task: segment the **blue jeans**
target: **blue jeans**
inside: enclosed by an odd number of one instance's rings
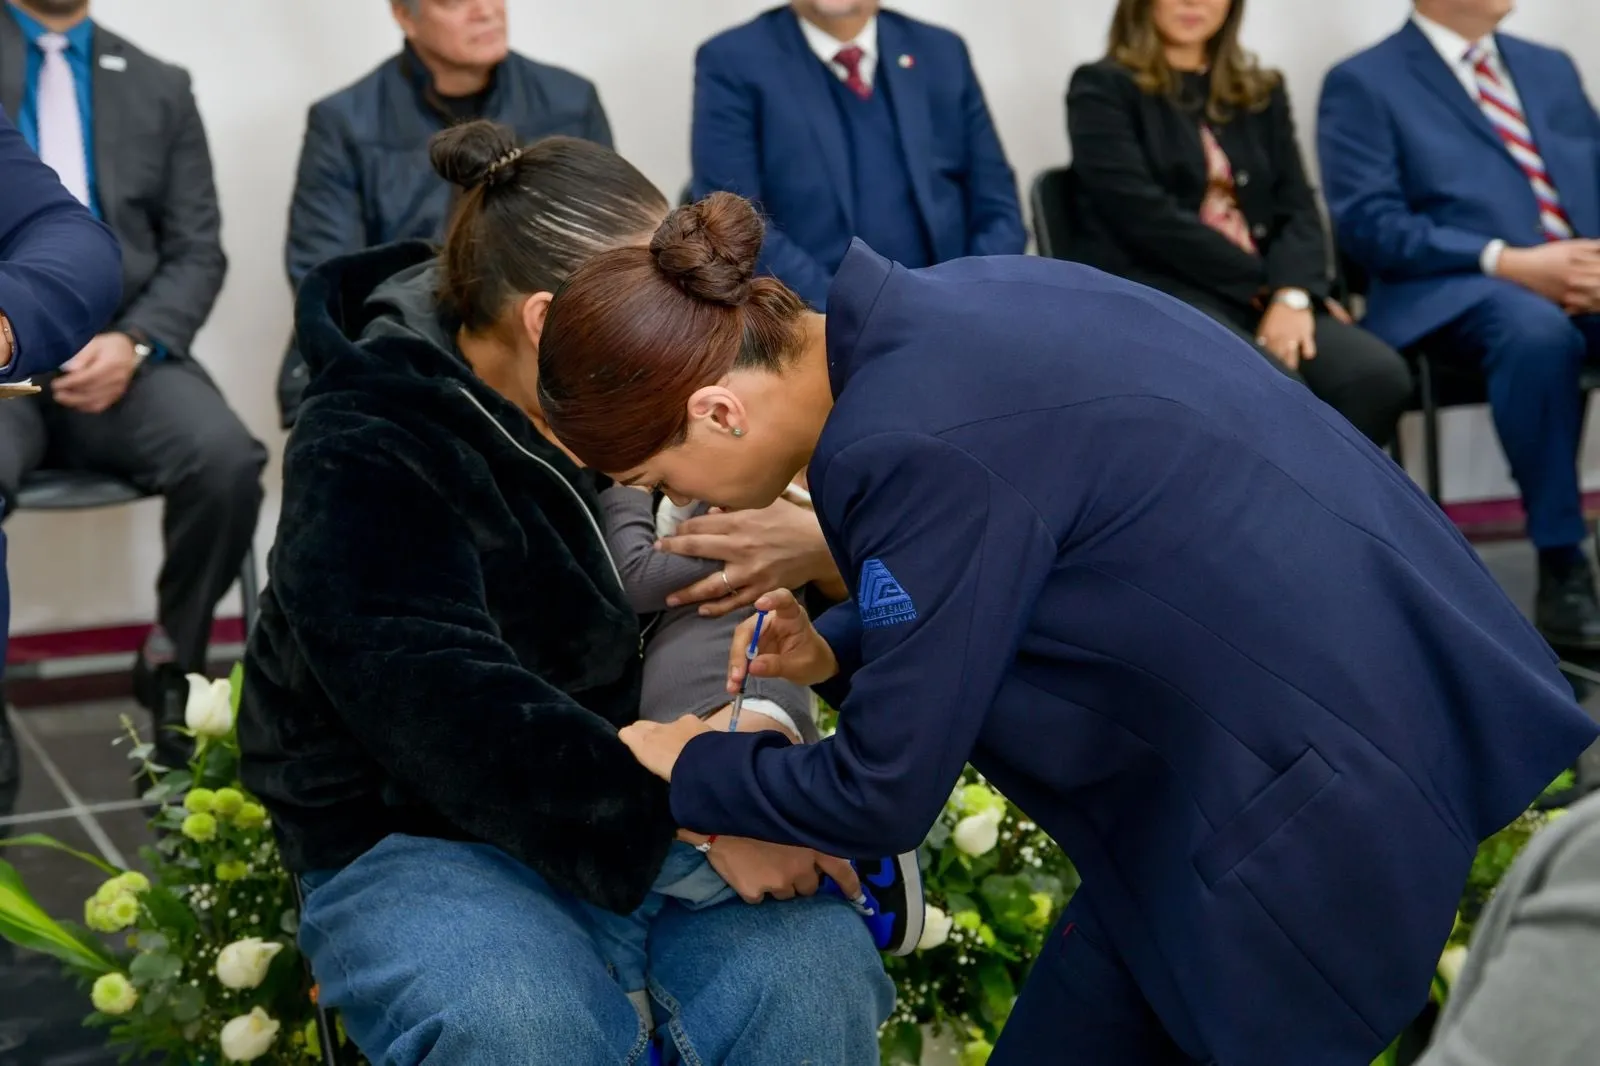
[[[527,1066],[545,1063],[604,1066],[644,1063],[651,1037],[602,956],[586,907],[498,849],[485,845],[392,835],[332,877],[310,876],[299,940],[320,986],[321,1002],[340,1011],[346,1030],[375,1066]],[[648,988],[667,1020],[658,1028],[669,1055],[685,1066],[781,1066],[804,1063],[853,1066],[878,1062],[876,1030],[892,1008],[893,991],[867,929],[851,907],[835,898],[749,906],[736,901],[694,910],[666,901],[648,929]]]
[[[616,979],[625,992],[647,989],[649,934],[651,927],[669,901],[673,900],[689,910],[698,910],[733,900],[736,895],[700,852],[684,843],[674,842],[649,895],[639,909],[630,915],[620,915],[586,903],[584,908],[602,958],[612,969]]]

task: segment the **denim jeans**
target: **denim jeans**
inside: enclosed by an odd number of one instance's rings
[[[320,986],[321,1002],[340,1011],[346,1030],[375,1066],[539,1066],[611,1066],[646,1062],[651,1035],[604,961],[584,904],[552,887],[528,868],[491,846],[393,835],[338,873],[309,877],[299,940]],[[836,898],[753,905],[732,901],[696,910],[666,901],[648,930],[649,990],[665,1020],[658,1030],[670,1060],[689,1066],[871,1066],[878,1061],[876,1030],[892,1008],[893,990],[865,925],[849,905]]]
[[[681,842],[674,842],[650,893],[639,909],[630,915],[620,915],[585,903],[584,908],[598,949],[624,991],[631,992],[647,988],[649,930],[670,899],[690,910],[698,910],[735,899],[735,893],[697,850]]]

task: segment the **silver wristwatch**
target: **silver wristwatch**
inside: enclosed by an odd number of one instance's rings
[[[135,340],[133,345],[133,349],[135,356],[135,367],[142,365],[150,356],[153,352],[153,347],[147,343]]]
[[[1299,311],[1309,310],[1311,306],[1311,298],[1305,290],[1296,288],[1285,288],[1277,291],[1273,297],[1273,302],[1281,304],[1291,309]]]

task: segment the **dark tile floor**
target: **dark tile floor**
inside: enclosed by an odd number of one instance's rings
[[[137,861],[138,848],[150,841],[143,812],[134,799],[125,744],[113,746],[113,740],[124,733],[124,717],[145,726],[144,713],[126,700],[9,712],[22,749],[23,782],[14,797],[0,796],[0,839],[29,832],[46,832],[77,848],[100,854],[118,866]],[[101,1048],[97,1033],[79,1024],[88,1010],[85,993],[61,977],[50,960],[15,952],[0,941],[0,1066],[111,1066],[117,1058]],[[34,849],[7,849],[5,858],[15,864],[41,904],[53,913],[70,918],[81,913],[82,901],[99,885],[101,874],[71,856]],[[1487,563],[1525,611],[1531,606],[1535,577],[1533,551],[1523,543],[1487,544],[1480,549]],[[1600,718],[1600,658],[1567,664],[1568,673],[1591,712]]]

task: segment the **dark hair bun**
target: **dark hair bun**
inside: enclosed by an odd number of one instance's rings
[[[758,256],[763,242],[764,223],[753,205],[741,196],[726,192],[714,192],[704,200],[674,209],[657,230],[649,246],[658,269],[689,295],[703,301],[737,308],[749,299]]]
[[[520,157],[522,146],[515,131],[504,125],[486,120],[475,120],[448,128],[433,136],[429,145],[430,161],[435,171],[444,179],[465,189],[497,185],[512,178],[515,168],[511,165]]]

